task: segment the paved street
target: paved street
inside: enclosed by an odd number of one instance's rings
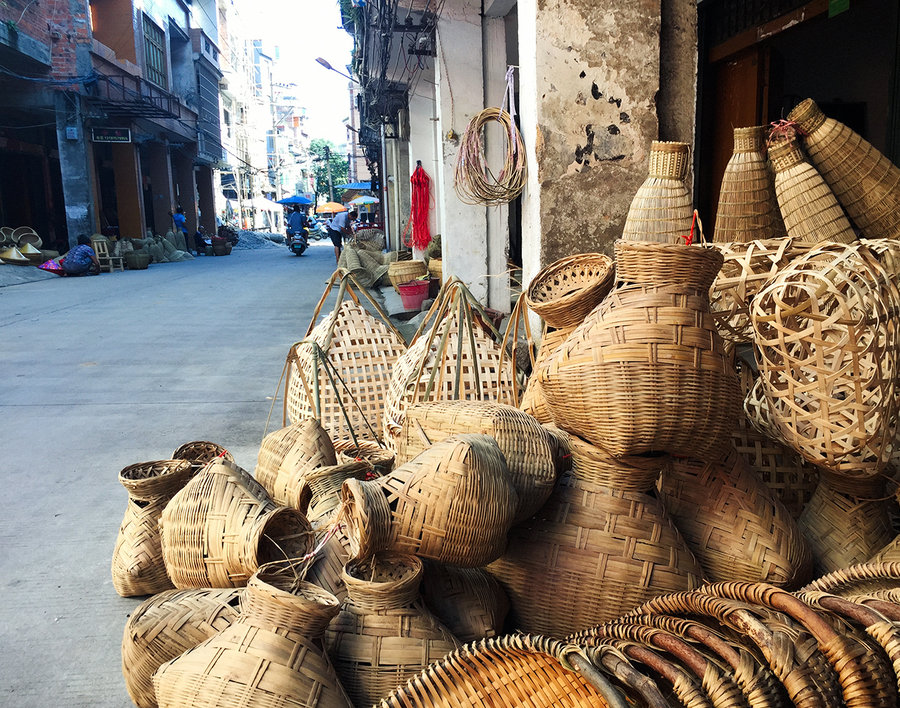
[[[332,245],[327,241],[314,244],[303,258],[294,257],[284,248],[235,252],[229,257],[205,257],[184,263],[152,265],[150,269],[82,278],[63,278],[0,288],[0,479],[3,499],[0,503],[0,581],[1,705],[16,707],[130,707],[120,668],[120,646],[124,622],[140,600],[119,598],[112,587],[109,562],[128,496],[117,480],[118,471],[131,463],[166,458],[185,441],[204,439],[225,444],[242,467],[252,471],[288,346],[302,337],[334,262]],[[279,403],[268,429],[281,427]]]

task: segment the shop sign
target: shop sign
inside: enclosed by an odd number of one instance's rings
[[[99,143],[132,143],[130,128],[107,128],[93,127],[91,130],[92,141]]]

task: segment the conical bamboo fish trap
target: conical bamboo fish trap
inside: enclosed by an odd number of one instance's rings
[[[318,419],[334,441],[359,438],[377,439],[385,404],[392,370],[398,358],[405,350],[404,340],[381,308],[355,280],[352,275],[339,270],[332,275],[316,309],[304,340],[293,345],[288,355],[284,398],[286,415],[293,423],[309,417]],[[334,284],[340,281],[335,308],[324,321],[317,325],[316,320]],[[375,317],[361,306],[361,297],[366,299],[382,319]]]
[[[690,147],[687,143],[653,141],[650,151],[648,176],[633,198],[623,228],[622,239],[633,241],[644,241],[668,243],[684,243],[684,238],[690,233],[693,217],[693,204],[684,181],[687,175],[690,157]]]
[[[509,609],[509,602],[504,591],[494,577],[482,568],[466,568],[425,561],[422,587],[422,595],[426,605],[453,635],[462,642],[470,642],[500,635]]]
[[[326,632],[325,644],[339,678],[354,705],[371,706],[426,667],[459,647],[459,643],[423,605],[419,592],[422,574],[422,562],[414,556],[380,552],[367,561],[350,563],[344,568],[343,579],[348,589],[348,596]]]
[[[735,580],[767,582],[779,586],[796,587],[808,580],[811,570],[810,552],[795,522],[759,479],[748,469],[736,452],[732,451],[722,462],[702,462],[685,458],[675,458],[663,471],[659,485],[663,505],[704,569],[706,577],[712,581]]]
[[[185,459],[191,462],[195,472],[198,471],[209,462],[218,458],[233,462],[234,458],[228,450],[219,444],[207,441],[192,441],[182,445],[173,452],[172,459]]]
[[[163,512],[160,521],[162,548],[166,571],[176,588],[235,587],[243,586],[260,565],[278,558],[298,558],[304,556],[312,547],[312,530],[304,515],[297,510],[276,506],[267,495],[264,488],[242,469],[230,462],[220,461],[208,465],[173,497]]]
[[[713,239],[716,243],[745,243],[758,240],[779,238],[785,235],[784,229],[775,195],[774,183],[765,160],[765,128],[761,126],[734,129],[734,152],[726,167],[720,189]]]
[[[810,158],[839,201],[864,235],[870,238],[900,238],[900,169],[854,131],[836,120],[826,117],[812,99],[805,99],[790,112],[788,119],[797,122],[803,131],[803,143]]]
[[[813,166],[807,162],[795,138],[789,138],[770,143],[769,156],[775,169],[775,189],[779,206],[788,235],[801,242],[815,243],[824,241],[850,243],[856,240],[856,236],[840,205],[831,190]]]
[[[574,330],[570,329],[547,330],[542,337],[539,350],[520,405],[521,410],[537,419],[542,425],[554,422],[546,401],[540,382],[540,375],[551,356],[563,343]]]
[[[601,253],[581,253],[561,259],[544,268],[534,277],[523,295],[528,306],[542,318],[550,328],[574,328],[599,304],[614,285],[614,270],[612,258]]]
[[[128,490],[129,498],[125,514],[120,527],[112,558],[112,574],[113,586],[118,594],[125,597],[152,594],[172,588],[172,584],[166,574],[158,528],[158,521],[165,507],[171,499],[190,479],[194,472],[190,462],[178,459],[140,463],[126,467],[119,474],[119,482]]]
[[[125,627],[122,643],[122,670],[129,695],[138,708],[156,708],[157,704],[152,677],[159,667],[228,627],[238,617],[240,596],[244,589],[221,589],[168,590],[146,600],[132,613]]]

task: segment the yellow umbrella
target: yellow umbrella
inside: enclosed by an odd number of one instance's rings
[[[338,203],[334,202],[326,202],[316,208],[316,213],[335,213],[340,212],[347,211],[346,207]]]

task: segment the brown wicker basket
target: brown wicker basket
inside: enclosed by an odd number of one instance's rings
[[[867,562],[860,564],[849,566],[822,576],[803,588],[800,592],[808,592],[812,591],[831,593],[842,596],[859,595],[876,592],[889,588],[900,588],[900,562]]]
[[[124,262],[129,270],[139,270],[148,269],[150,262],[150,254],[142,250],[140,251],[129,251],[124,254]]]
[[[690,158],[690,147],[687,143],[653,141],[650,151],[648,176],[633,198],[623,227],[622,240],[683,244],[691,229],[693,214],[692,200],[684,182],[687,174]]]
[[[219,458],[230,462],[234,462],[234,458],[228,450],[219,444],[207,441],[192,441],[182,445],[175,450],[172,455],[172,459],[186,459],[192,463],[195,472],[213,460]]]
[[[119,482],[128,490],[129,498],[125,514],[119,531],[112,558],[112,574],[113,586],[118,594],[125,597],[154,594],[173,587],[166,573],[159,534],[158,523],[164,508],[175,494],[188,483],[194,473],[191,463],[181,458],[130,465],[119,472]]]
[[[426,605],[460,642],[470,642],[500,635],[509,609],[509,601],[497,580],[482,568],[466,568],[425,561],[421,595]]]
[[[442,258],[433,258],[428,261],[427,267],[429,275],[433,278],[436,278],[442,282],[443,281]]]
[[[541,316],[550,328],[572,328],[580,324],[590,311],[599,304],[613,286],[614,267],[611,257],[598,253],[582,253],[561,259],[551,264],[536,274],[524,294],[528,307]]]
[[[403,261],[398,261],[390,264],[387,274],[390,281],[395,291],[399,294],[399,285],[424,276],[428,275],[428,268],[424,260],[407,260]]]
[[[266,435],[263,439],[259,452],[254,476],[277,504],[301,509],[300,500],[305,486],[304,479],[312,470],[337,464],[335,450],[328,435],[316,419],[305,419]]]
[[[152,677],[159,667],[228,627],[238,617],[240,596],[244,589],[195,589],[191,590],[168,590],[146,600],[131,614],[125,627],[122,643],[122,670],[129,696],[139,708],[156,708],[157,704]]]
[[[395,465],[395,453],[375,441],[360,440],[355,443],[351,440],[345,440],[335,443],[335,449],[340,463],[357,462],[361,461],[369,464],[378,475],[384,475],[389,473]]]
[[[540,347],[520,405],[521,410],[537,419],[541,424],[548,424],[554,422],[546,401],[540,382],[540,373],[544,368],[552,354],[557,350],[574,330],[570,329],[546,331],[541,339]]]
[[[301,498],[299,507],[307,516],[314,527],[330,524],[333,516],[340,506],[342,484],[348,479],[357,479],[364,480],[373,477],[373,467],[365,460],[354,460],[333,466],[321,467],[311,471],[305,478],[305,485]]]

